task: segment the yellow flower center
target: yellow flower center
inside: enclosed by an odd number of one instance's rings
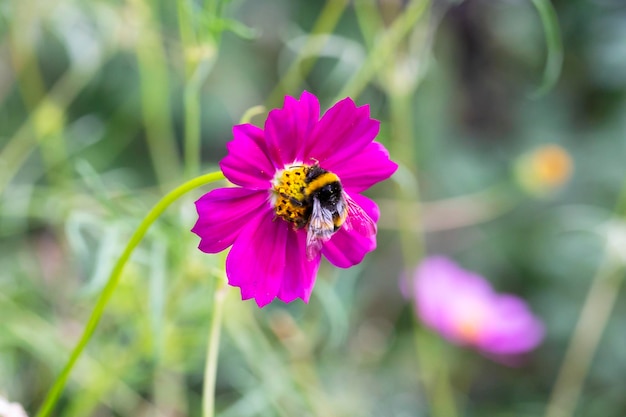
[[[484,311],[479,308],[477,308],[461,312],[456,319],[455,327],[458,335],[465,343],[471,344],[475,344],[478,340],[482,332],[486,319]]]
[[[273,203],[276,215],[289,222],[293,223],[297,229],[305,226],[309,218],[308,207],[304,204],[305,198],[304,191],[307,184],[306,179],[309,167],[305,165],[300,165],[287,168],[277,173],[273,183]]]
[[[481,327],[481,323],[475,321],[467,320],[463,320],[457,324],[457,330],[461,339],[467,343],[472,344],[476,342],[480,333]]]
[[[562,148],[556,145],[547,145],[536,150],[533,156],[533,165],[539,180],[549,186],[559,186],[569,179],[572,169],[572,162],[568,153]]]
[[[569,153],[563,148],[554,144],[542,146],[527,154],[522,156],[518,161],[516,167],[516,175],[519,182],[525,189],[531,193],[539,196],[553,191],[558,187],[563,185],[571,178],[574,167],[572,159]]]

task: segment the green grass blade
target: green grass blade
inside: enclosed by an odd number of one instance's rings
[[[552,89],[558,80],[561,73],[563,58],[563,47],[557,15],[552,5],[549,0],[531,0],[539,14],[544,29],[547,53],[546,64],[545,64],[542,83],[538,89],[531,94],[531,97],[537,98],[542,96]]]
[[[166,195],[150,210],[128,242],[122,254],[114,266],[107,283],[100,295],[82,334],[63,370],[54,383],[37,414],[37,417],[44,417],[49,415],[56,404],[75,364],[91,338],[103,314],[105,308],[120,280],[122,272],[133,251],[141,241],[149,228],[172,203],[188,192],[200,186],[216,181],[224,179],[223,173],[218,171],[195,178],[181,185]]]

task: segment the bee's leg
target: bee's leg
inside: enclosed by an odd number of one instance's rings
[[[287,199],[293,204],[299,207],[302,207],[304,204],[304,202],[295,198],[295,197],[289,195],[285,193],[280,193],[280,194],[283,198]]]

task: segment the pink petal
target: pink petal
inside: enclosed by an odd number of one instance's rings
[[[241,231],[244,224],[248,223],[252,213],[256,213],[264,209],[270,210],[267,191],[259,191],[236,187],[215,189],[204,195],[195,203],[199,217],[192,230],[201,238],[199,249],[207,253],[216,253],[220,252],[232,244]]]
[[[380,144],[376,142],[372,142],[366,146],[366,148],[352,157],[348,164],[344,162],[337,164],[326,162],[324,168],[334,173],[339,177],[344,188],[352,193],[357,193],[365,190],[369,188],[373,185],[390,177],[397,170],[398,165],[390,160],[387,150]]]
[[[239,235],[227,257],[226,264],[226,273],[230,285],[240,287],[242,299],[254,298],[259,307],[263,307],[276,297],[281,287],[286,263],[286,249],[287,237],[290,230],[288,224],[281,220],[273,221],[274,213],[268,210],[257,217],[257,221],[248,223]]]
[[[497,294],[483,277],[463,269],[445,257],[437,256],[425,259],[416,272],[415,292],[419,317],[425,324],[441,333],[445,338],[455,343],[463,345],[472,344],[483,352],[495,355],[512,355],[526,352],[536,347],[540,342],[544,333],[543,325],[532,313],[525,302],[521,298],[506,294]],[[468,335],[463,333],[463,325],[472,323],[475,319],[476,333],[468,339]]]
[[[454,294],[456,285],[462,284],[458,278],[459,274],[464,272],[455,264],[446,258],[441,256],[433,256],[423,260],[416,271],[415,278],[415,291],[416,305],[419,316],[425,324],[432,328],[436,329],[447,335],[453,333],[452,315],[448,304],[449,294]]]
[[[307,304],[315,282],[316,275],[320,262],[320,256],[310,261],[306,258],[306,231],[303,229],[296,232],[291,232],[288,234],[287,245],[285,274],[282,285],[278,295],[279,299],[287,303],[300,298]]]
[[[240,287],[243,299],[254,298],[258,305],[262,307],[269,303],[276,297],[287,303],[297,298],[301,298],[307,303],[310,296],[319,264],[320,257],[309,262],[306,258],[305,243],[306,235],[304,231],[294,231],[291,225],[279,219],[274,221],[272,211],[258,216],[257,220],[247,225],[236,240],[227,258],[226,265],[226,270],[230,285]]]
[[[316,97],[309,92],[303,91],[299,101],[289,96],[285,97],[283,108],[272,110],[268,115],[265,125],[265,133],[272,160],[277,168],[282,168],[297,161],[303,161],[306,145],[310,140],[310,135],[319,119],[319,103]]]
[[[235,184],[248,188],[260,190],[269,188],[269,183],[274,175],[276,168],[270,159],[263,131],[259,128],[250,124],[237,125],[233,127],[233,133],[234,139],[227,144],[228,154],[220,163],[222,171],[228,180]]]
[[[423,260],[415,273],[415,294],[417,311],[420,318],[427,326],[436,330],[449,340],[459,344],[468,344],[464,335],[459,333],[459,320],[468,313],[480,316],[490,316],[491,303],[495,296],[489,284],[481,277],[463,269],[447,258],[442,256],[432,256]]]
[[[322,248],[322,253],[333,265],[343,268],[348,268],[361,262],[366,254],[370,252],[376,248],[376,235],[366,236],[360,235],[356,229],[348,230],[340,228]],[[379,217],[379,211],[377,205],[371,200],[359,194],[351,195],[351,198],[376,222]]]
[[[313,131],[311,140],[306,145],[306,156],[319,162],[324,167],[331,166],[335,167],[342,163],[348,163],[352,158],[360,153],[368,144],[372,142],[378,133],[379,127],[379,121],[370,118],[369,106],[356,107],[352,99],[347,98],[337,103],[325,113]]]
[[[485,333],[481,339],[479,346],[482,350],[498,354],[514,354],[523,353],[533,349],[540,343],[544,335],[544,325],[532,313],[524,301],[518,297],[505,294],[500,296],[494,302],[494,313],[486,328]]]
[[[355,193],[348,192],[349,196],[361,207],[374,222],[377,222],[380,216],[380,211],[377,205],[374,201],[363,195]]]

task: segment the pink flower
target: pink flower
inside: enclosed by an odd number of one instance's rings
[[[543,340],[544,330],[542,322],[532,314],[525,302],[517,296],[506,294],[497,294],[483,277],[461,268],[451,260],[441,256],[433,256],[422,261],[415,274],[415,293],[418,315],[425,325],[437,331],[446,339],[456,344],[472,346],[485,353],[502,358],[518,355],[534,349]]]
[[[226,178],[239,187],[216,189],[202,196],[196,203],[199,217],[192,231],[201,238],[199,249],[208,253],[217,253],[233,245],[226,259],[226,272],[229,284],[240,288],[243,300],[253,298],[261,308],[277,297],[286,303],[299,298],[308,303],[322,254],[335,266],[346,268],[361,262],[365,255],[376,247],[375,224],[379,216],[378,206],[360,193],[375,184],[390,177],[397,168],[382,145],[373,141],[379,131],[379,122],[370,117],[368,106],[357,107],[349,97],[338,102],[320,118],[319,101],[311,93],[303,92],[299,100],[286,96],[283,108],[270,111],[263,130],[248,123],[233,127],[233,139],[227,146],[228,154],[219,164]]]
[[[0,397],[0,417],[28,417],[22,406],[18,403],[10,402],[1,396]]]

